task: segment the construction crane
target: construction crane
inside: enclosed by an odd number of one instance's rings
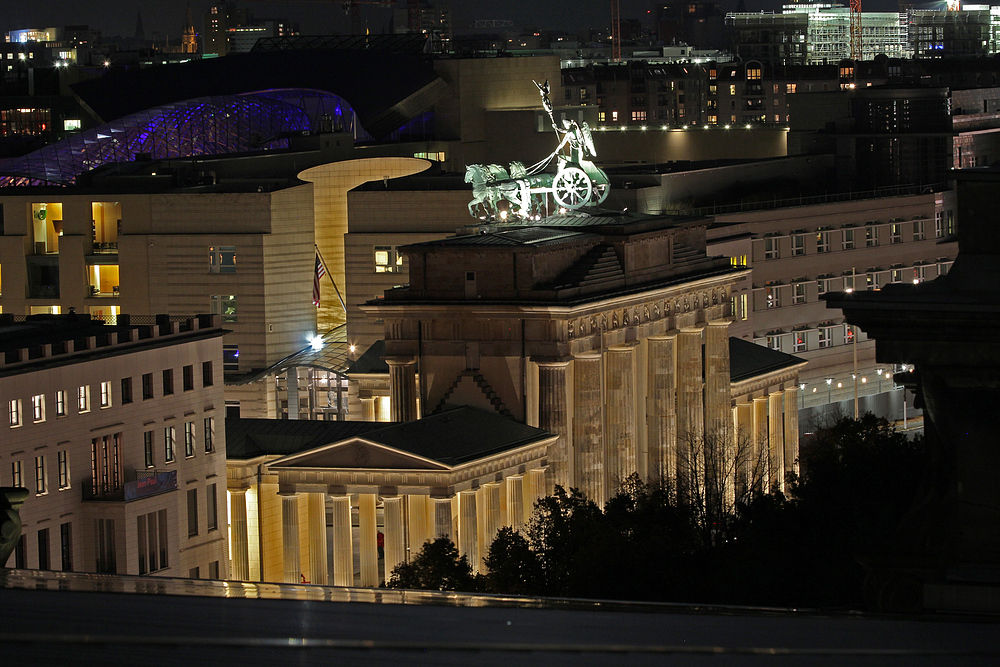
[[[855,66],[863,57],[862,48],[862,23],[861,19],[862,5],[861,0],[850,0],[850,57],[855,62]]]
[[[619,0],[612,0],[612,62],[621,62],[621,39],[620,16]]]
[[[361,11],[361,5],[373,5],[388,9],[393,8],[395,4],[394,0],[243,0],[249,2],[316,2],[330,4],[341,4],[350,21],[350,27],[352,34],[365,34],[364,21]],[[408,16],[411,29],[414,19],[414,5],[416,5],[416,19],[419,24],[419,0],[408,0]]]

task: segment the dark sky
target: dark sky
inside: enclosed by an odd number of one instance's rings
[[[77,24],[87,24],[101,29],[106,36],[122,35],[131,36],[135,31],[137,12],[141,14],[146,36],[151,37],[154,32],[179,38],[188,0],[0,0],[0,32],[29,27],[39,28]],[[592,26],[596,27],[610,25],[610,0],[451,0],[452,13],[457,27],[476,18],[514,20],[515,24],[572,30]],[[320,34],[345,30],[346,24],[340,0],[328,2],[298,2],[287,0],[246,2],[257,17],[279,17],[298,21],[303,34]],[[645,13],[655,4],[647,0],[620,0],[622,19],[653,15]],[[780,10],[781,0],[744,0],[748,11]],[[387,25],[389,12],[366,8],[372,32],[381,32],[379,25]],[[864,9],[870,11],[896,11],[896,0],[864,0]],[[201,28],[202,16],[214,0],[190,0],[196,27]],[[719,0],[723,9],[730,12],[735,6],[736,0]],[[406,0],[396,0],[401,6]]]

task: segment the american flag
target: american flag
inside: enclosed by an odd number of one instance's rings
[[[313,302],[317,309],[320,305],[320,281],[323,276],[326,275],[326,270],[317,250],[315,261],[314,281],[313,290]]]

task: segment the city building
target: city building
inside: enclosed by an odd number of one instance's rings
[[[8,565],[31,569],[222,579],[228,577],[229,561],[226,527],[224,400],[222,365],[222,324],[219,317],[150,317],[142,324],[123,315],[115,325],[94,321],[87,315],[70,314],[17,317],[3,313],[0,318],[0,396],[7,413],[0,449],[0,481],[5,486],[26,487],[30,494],[19,511],[23,524],[20,542]]]

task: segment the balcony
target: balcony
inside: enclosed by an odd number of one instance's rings
[[[136,469],[131,475],[135,480],[117,483],[101,480],[95,482],[92,478],[85,480],[83,487],[83,500],[87,501],[120,502],[129,502],[156,495],[177,490],[177,470]]]
[[[118,241],[104,242],[93,241],[92,245],[93,247],[92,254],[97,255],[118,254]]]

